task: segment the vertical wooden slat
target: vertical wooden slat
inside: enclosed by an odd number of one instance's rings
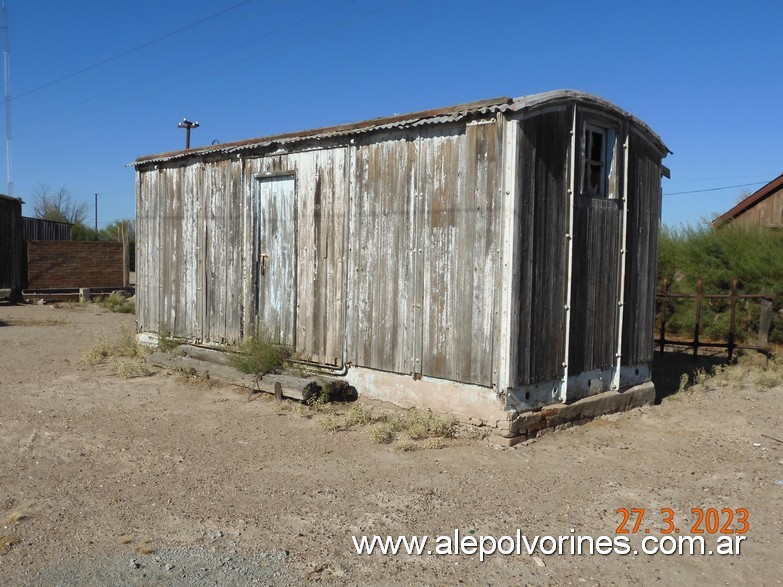
[[[500,220],[501,206],[498,190],[502,162],[498,123],[494,120],[488,123],[455,126],[449,130],[434,127],[423,134],[421,185],[425,220],[422,227],[424,297],[422,316],[424,327],[422,374],[462,382],[492,386],[494,373],[495,303],[501,242]]]
[[[661,155],[636,133],[632,131],[629,137],[628,220],[627,252],[626,257],[625,314],[629,320],[624,320],[623,335],[623,354],[625,364],[645,363],[653,359],[653,347],[655,312],[655,296],[658,231],[660,219],[660,187]]]
[[[561,377],[564,354],[566,241],[567,169],[571,121],[570,108],[545,113],[520,121],[520,223],[519,228],[520,250],[520,317],[517,384],[522,385],[553,380]]]

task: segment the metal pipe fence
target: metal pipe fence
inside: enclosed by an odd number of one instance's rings
[[[699,277],[695,293],[673,293],[669,291],[669,279],[663,279],[662,291],[656,293],[656,299],[660,306],[660,327],[659,336],[654,342],[663,353],[667,345],[687,346],[692,348],[694,356],[697,356],[699,348],[713,348],[726,349],[730,361],[736,349],[748,349],[768,353],[772,350],[767,339],[772,320],[773,294],[739,294],[737,288],[738,280],[734,277],[729,294],[709,294],[703,292],[703,280]],[[729,300],[729,327],[727,341],[702,340],[702,309],[704,300]],[[691,299],[695,301],[693,338],[691,340],[667,339],[667,322],[670,317],[668,300]],[[737,303],[741,300],[758,300],[760,304],[758,338],[756,344],[737,343]]]

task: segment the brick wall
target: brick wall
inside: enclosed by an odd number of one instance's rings
[[[69,241],[26,241],[28,289],[70,288],[85,287],[123,287],[123,250],[122,243],[113,242]]]

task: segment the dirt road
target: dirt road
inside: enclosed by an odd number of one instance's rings
[[[645,585],[654,583],[690,585],[777,585],[783,582],[780,554],[783,543],[783,444],[767,437],[783,439],[783,389],[725,388],[673,394],[659,405],[597,420],[587,425],[552,434],[513,449],[499,449],[482,440],[459,439],[438,450],[403,451],[373,442],[367,426],[331,433],[324,420],[333,416],[278,404],[267,396],[248,401],[247,392],[163,372],[124,380],[108,364],[89,366],[81,359],[84,350],[134,324],[132,316],[112,314],[98,307],[0,306],[0,583],[10,585],[297,585],[309,582],[346,585]],[[500,536],[583,536],[615,538],[622,516],[618,508],[645,508],[645,516],[634,534],[635,512],[627,523],[629,546],[640,554],[570,555],[568,540],[563,554],[493,554],[482,563],[477,555],[356,555],[352,535],[429,535],[431,550],[437,535]],[[682,536],[698,521],[692,508],[716,508],[722,526],[732,510],[732,529],[740,529],[741,508],[747,509],[749,526],[739,555],[642,555],[642,539],[664,537],[668,507]],[[707,547],[715,547],[716,536],[704,533]]]

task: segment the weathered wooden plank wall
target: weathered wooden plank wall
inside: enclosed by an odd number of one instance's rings
[[[298,230],[295,182],[294,174],[285,174],[258,178],[254,180],[253,198],[258,208],[258,261],[260,265],[258,284],[259,308],[258,319],[274,343],[295,347],[297,308],[308,304],[300,304],[297,298],[297,269],[298,253],[297,242]],[[306,313],[307,308],[301,308],[302,315]]]
[[[421,308],[423,328],[421,374],[457,381],[491,386],[494,380],[493,363],[496,320],[495,292],[499,278],[501,238],[501,195],[499,190],[502,183],[501,130],[499,121],[493,120],[445,132],[432,126],[422,134],[420,191],[424,217],[423,232],[418,238],[423,271]]]
[[[783,187],[773,193],[746,210],[731,221],[732,223],[745,226],[749,226],[772,227],[779,228],[783,227]]]
[[[342,145],[322,149],[247,159],[245,173],[248,181],[256,184],[266,176],[277,174],[290,174],[295,178],[296,238],[296,294],[294,299],[283,300],[296,312],[295,350],[307,360],[330,365],[342,365],[343,359],[345,286],[347,189],[346,181],[348,149]],[[263,204],[252,200],[248,204],[255,214]],[[255,229],[250,238],[257,239],[260,229],[254,218]],[[261,283],[256,260],[254,284]],[[261,252],[255,243],[252,258],[257,259]],[[255,312],[249,319],[255,321]],[[263,313],[259,307],[258,315]]]
[[[519,229],[521,271],[519,284],[520,320],[517,361],[516,384],[523,385],[560,379],[563,370],[565,325],[566,257],[568,162],[573,106],[520,120],[520,170],[518,176],[520,196]]]
[[[647,363],[653,359],[657,247],[660,218],[660,193],[661,155],[644,139],[633,131],[630,136],[629,147],[628,215],[624,320],[622,347],[623,364]]]
[[[416,192],[418,135],[415,131],[395,130],[359,140],[352,154],[350,205],[348,300],[346,332],[347,361],[357,365],[401,373],[418,372],[414,356],[414,319],[420,299],[415,298],[414,265],[418,249],[416,242]]]
[[[24,271],[24,253],[23,228],[21,212],[21,201],[17,199],[3,196],[0,200],[0,289],[19,290],[23,289]]]
[[[242,323],[241,311],[242,273],[241,263],[243,247],[243,218],[241,207],[243,192],[241,180],[241,167],[236,160],[217,159],[206,165],[205,208],[207,219],[204,229],[204,241],[206,249],[206,288],[205,303],[207,326],[205,336],[208,340],[224,342],[238,339]]]
[[[575,200],[573,235],[573,255],[571,309],[569,346],[569,376],[595,369],[609,369],[614,365],[617,341],[619,286],[622,200],[618,198],[600,198],[578,195]]]

